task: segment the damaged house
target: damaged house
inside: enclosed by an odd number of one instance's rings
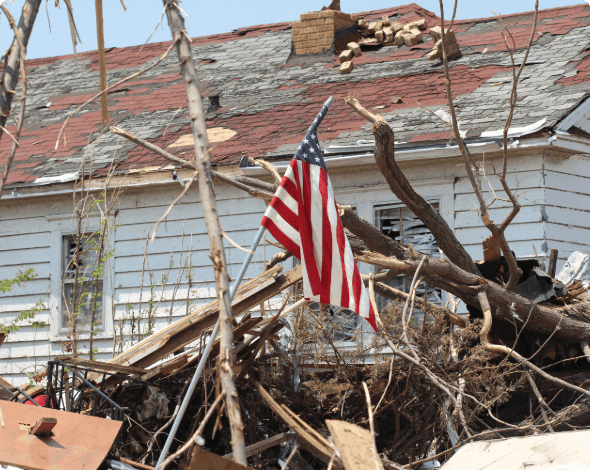
[[[0,348],[0,375],[15,384],[26,382],[49,359],[78,348],[103,361],[215,299],[215,288],[206,231],[197,190],[192,188],[158,228],[154,243],[148,242],[157,223],[194,173],[102,126],[99,100],[71,117],[61,133],[65,118],[100,89],[96,52],[26,61],[30,93],[25,126],[3,196],[0,214],[0,279],[11,279],[33,268],[34,277],[0,295],[0,323],[10,324],[20,311],[35,308],[35,322],[22,320]],[[439,249],[423,223],[392,194],[373,158],[374,137],[366,121],[343,103],[350,91],[373,113],[381,113],[394,130],[396,159],[414,187],[439,212],[474,259],[483,259],[482,243],[490,234],[481,224],[459,150],[447,125],[449,118],[442,63],[436,50],[438,16],[414,4],[382,10],[351,14],[335,11],[304,13],[292,23],[251,26],[225,34],[192,39],[192,53],[198,68],[214,169],[221,175],[214,181],[221,225],[227,236],[226,253],[231,277],[235,277],[260,223],[266,204],[222,180],[224,175],[255,177],[273,183],[268,172],[251,160],[264,156],[282,173],[323,102],[331,95],[335,99],[318,133],[338,203],[352,205],[358,216],[375,224],[384,233],[427,254],[437,255]],[[558,250],[557,271],[574,251],[590,252],[590,100],[590,8],[586,4],[540,11],[533,46],[522,74],[510,136],[508,184],[517,192],[522,209],[505,234],[518,259],[538,259],[547,266],[551,249]],[[454,21],[456,45],[449,67],[460,127],[474,158],[485,163],[487,189],[491,218],[501,220],[511,211],[494,171],[501,169],[501,141],[511,91],[512,67],[496,18]],[[176,58],[171,53],[153,68],[107,92],[109,123],[186,160],[193,154],[193,140],[187,117],[187,101]],[[86,295],[96,307],[82,307],[75,317],[80,327],[73,333],[66,312],[77,291],[72,286],[72,261],[82,250],[77,233],[101,233],[103,268],[98,272],[85,272],[94,252],[73,264],[95,281]],[[170,48],[170,42],[105,51],[109,85],[156,62]],[[372,334],[366,323],[338,311],[332,321],[342,327],[332,336],[342,348],[352,348]],[[528,45],[533,15],[526,13],[503,17],[518,50]],[[267,261],[280,250],[269,235],[256,252],[244,279],[261,274]],[[442,306],[449,300],[447,292],[425,285],[419,292]],[[99,204],[105,193],[114,203],[105,220]],[[402,276],[387,281],[400,290],[409,290],[409,280]],[[10,151],[11,139],[1,140],[2,164]],[[88,202],[83,220],[75,212],[84,196]],[[291,258],[283,263],[286,270],[295,266]],[[95,236],[82,242],[93,247]],[[363,275],[373,268],[360,264]],[[95,322],[90,334],[91,309]],[[276,309],[276,301],[262,308]]]

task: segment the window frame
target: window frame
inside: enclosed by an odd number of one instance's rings
[[[50,342],[56,342],[71,341],[69,327],[62,327],[63,306],[64,298],[62,292],[64,261],[64,238],[77,234],[75,218],[70,214],[65,215],[45,216],[50,223],[51,243],[52,251],[50,265],[50,276],[51,276],[49,297],[50,319]],[[114,270],[115,256],[112,256],[105,264],[102,282],[103,287],[102,302],[102,312],[103,320],[94,339],[112,339],[114,330],[111,312],[113,307],[112,290],[114,278]],[[99,228],[100,215],[90,214],[87,221],[85,233],[89,234]],[[105,245],[105,251],[114,249],[114,234],[110,234]],[[89,330],[80,331],[78,339],[84,341],[90,338]]]
[[[374,214],[373,221],[374,225],[380,230],[378,212],[380,211],[392,209],[406,210],[412,212],[403,202],[400,201],[396,203],[383,203],[385,204],[373,203],[373,210]],[[412,281],[412,277],[403,275],[397,277],[403,277],[404,279],[402,291],[409,294],[410,285]],[[439,215],[441,212],[441,203],[442,205],[441,197],[427,197],[426,200],[431,204],[436,203]],[[443,307],[448,299],[448,293],[442,289],[440,289],[440,306]],[[404,238],[403,225],[400,225],[400,236]],[[372,271],[376,271],[376,267],[372,267]],[[438,289],[437,287],[430,286],[431,288]],[[402,219],[399,224],[403,224]],[[430,234],[432,233],[426,228]],[[417,297],[418,293],[416,293]]]

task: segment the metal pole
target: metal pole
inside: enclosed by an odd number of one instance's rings
[[[191,398],[194,390],[202,372],[209,355],[212,345],[216,338],[219,326],[219,318],[216,323],[213,331],[206,346],[194,375],[192,379],[174,422],[155,468],[155,470],[159,470],[161,464],[167,456],[173,440]],[[230,299],[233,299],[238,289],[242,279],[257,247],[265,231],[265,227],[261,226],[258,231],[247,256],[230,291]]]

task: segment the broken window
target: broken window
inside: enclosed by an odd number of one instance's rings
[[[440,256],[436,240],[421,220],[402,204],[388,204],[375,206],[375,225],[385,234],[406,246],[411,244],[414,249],[435,258]],[[442,293],[440,289],[421,282],[416,291],[416,295],[422,297],[426,296],[427,300],[438,305],[442,305]],[[408,294],[413,278],[401,275],[385,282],[390,286]],[[377,303],[381,310],[389,300],[376,294]],[[435,210],[439,212],[439,201],[429,201]]]
[[[97,237],[82,235],[79,241],[77,235],[68,235],[63,237],[62,260],[62,278],[63,282],[61,324],[61,328],[72,328],[74,325],[76,329],[89,330],[92,322],[93,314],[95,327],[101,327],[103,323],[103,273],[97,262],[99,248]]]

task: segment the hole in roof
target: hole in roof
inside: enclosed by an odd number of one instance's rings
[[[216,59],[206,58],[199,61],[200,64],[205,65],[211,64],[216,62]]]
[[[209,109],[212,110],[216,110],[221,108],[219,95],[211,95],[208,97],[209,101]]]

